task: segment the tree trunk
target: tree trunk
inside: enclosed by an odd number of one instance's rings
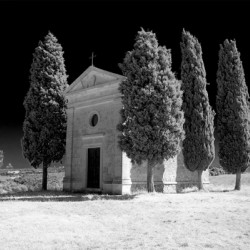
[[[241,188],[241,168],[240,166],[237,170],[236,175],[236,179],[235,190],[240,190]]]
[[[44,165],[43,166],[43,171],[42,186],[42,190],[46,191],[47,189],[47,178],[48,173],[47,169],[48,171],[48,166]]]
[[[147,168],[147,189],[149,193],[151,192],[155,192],[154,183],[154,179],[153,170],[154,164],[152,162],[148,161]]]
[[[202,177],[203,170],[198,170],[198,189],[200,190],[204,190],[203,182]]]

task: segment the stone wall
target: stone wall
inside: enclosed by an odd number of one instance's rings
[[[155,189],[159,192],[170,193],[181,192],[185,188],[190,187],[197,186],[198,182],[198,173],[189,171],[185,166],[183,160],[183,156],[182,151],[179,155],[174,158],[157,165],[153,170],[154,176]],[[147,166],[146,161],[140,165],[132,164],[124,152],[123,157],[123,161],[126,165],[125,169],[127,169],[126,177],[129,188],[127,186],[124,193],[137,192],[142,190],[146,190],[147,172]],[[203,182],[205,186],[209,184],[209,174],[208,170],[203,172]]]
[[[100,148],[101,152],[100,165],[100,190],[109,193],[119,193],[121,188],[122,162],[121,152],[118,146],[118,132],[116,128],[120,118],[119,112],[121,108],[120,94],[118,90],[119,82],[114,82],[111,84],[106,84],[100,88],[100,86],[75,93],[68,96],[69,103],[68,108],[67,146],[66,147],[66,172],[64,182],[64,190],[81,191],[86,190],[87,186],[87,156],[88,148]],[[98,122],[96,126],[91,126],[91,117],[96,114],[98,117]]]

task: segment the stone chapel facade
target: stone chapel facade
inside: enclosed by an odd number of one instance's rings
[[[118,89],[119,85],[125,77],[91,66],[90,66],[66,89],[65,94],[68,101],[67,116],[66,162],[65,163],[65,177],[63,181],[63,187],[65,191],[87,191],[85,192],[96,191],[112,194],[128,194],[139,189],[146,188],[146,177],[147,169],[144,164],[140,165],[132,164],[126,153],[121,151],[118,145],[118,132],[116,128],[120,118],[121,100],[121,95]],[[165,162],[154,169],[155,190],[166,192],[174,192],[178,191],[184,187],[195,185],[198,180],[198,176],[197,172],[191,172],[186,169],[183,162],[183,156],[181,152],[178,156]],[[209,179],[208,170],[203,175],[204,184],[209,184]]]

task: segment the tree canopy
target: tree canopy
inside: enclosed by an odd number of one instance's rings
[[[121,133],[119,139],[119,144],[122,150],[126,152],[131,161],[139,164],[143,161],[148,161],[148,178],[151,177],[151,188],[149,188],[150,183],[148,179],[148,191],[153,191],[152,169],[155,165],[175,156],[180,150],[180,142],[183,138],[183,113],[181,109],[182,103],[182,92],[180,89],[180,81],[176,79],[175,75],[171,69],[171,52],[163,46],[159,46],[155,34],[151,32],[147,32],[142,29],[136,36],[134,47],[132,51],[127,52],[122,64],[119,65],[126,79],[120,84],[120,91],[122,95],[122,100],[121,121],[118,125],[118,129]]]
[[[215,114],[210,105],[208,95],[206,88],[208,84],[206,78],[206,73],[202,56],[202,51],[201,46],[198,40],[188,32],[183,29],[181,47],[182,54],[181,71],[181,75],[183,95],[183,108],[185,119],[184,127],[185,133],[185,138],[183,142],[183,153],[185,165],[190,171],[196,171],[201,172],[207,169],[212,162],[215,156],[214,139],[214,116]]]
[[[57,38],[50,32],[45,37],[44,41],[39,41],[39,43],[33,54],[33,60],[30,71],[30,87],[24,101],[25,112],[25,119],[23,125],[23,129],[24,135],[22,139],[23,156],[28,159],[31,165],[36,168],[43,164],[44,171],[53,162],[57,162],[61,160],[65,152],[66,134],[66,100],[63,93],[67,85],[67,78],[63,55],[62,46],[58,43]],[[45,183],[43,183],[43,187],[46,188]]]
[[[235,40],[225,40],[223,45],[220,45],[217,78],[217,88],[216,105],[218,117],[217,118],[217,125],[219,141],[219,153],[220,163],[223,168],[232,173],[238,173],[238,181],[236,181],[236,189],[240,189],[240,173],[245,171],[249,164],[250,150],[249,119],[249,95],[247,86],[245,80],[244,71],[241,59],[240,58],[240,54],[237,49]]]

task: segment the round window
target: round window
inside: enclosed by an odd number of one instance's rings
[[[90,121],[90,125],[94,127],[95,126],[97,125],[98,121],[98,116],[99,115],[95,114],[91,117]]]

